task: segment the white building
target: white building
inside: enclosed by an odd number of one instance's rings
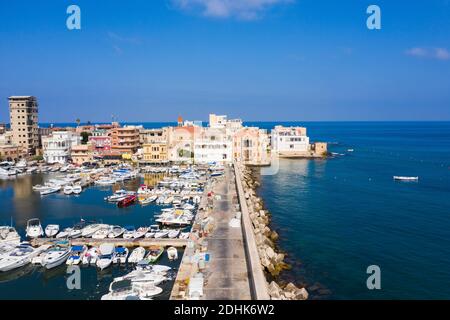
[[[44,152],[43,157],[46,162],[51,164],[55,163],[59,163],[64,164],[70,158],[72,145],[73,146],[81,144],[81,137],[73,132],[67,131],[62,131],[58,132],[53,132],[50,136],[42,137],[42,143]]]
[[[210,127],[205,127],[200,130],[199,134],[196,134],[194,142],[194,159],[195,163],[210,163],[214,162],[221,163],[228,163],[232,161],[232,136],[228,135],[226,128]]]
[[[281,156],[300,156],[309,152],[310,147],[310,143],[306,128],[302,127],[290,127],[276,126],[271,132],[271,142],[272,152],[273,152]]]

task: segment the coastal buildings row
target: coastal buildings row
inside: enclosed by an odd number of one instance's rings
[[[276,126],[270,133],[265,129],[244,126],[242,119],[229,119],[224,115],[210,114],[208,125],[204,125],[199,121],[185,121],[179,116],[176,126],[170,126],[154,129],[146,129],[142,126],[131,125],[123,126],[116,122],[110,124],[80,125],[76,127],[58,128],[54,127],[46,128],[38,128],[38,104],[36,98],[31,96],[14,96],[9,98],[10,118],[10,130],[5,126],[0,126],[0,157],[15,159],[28,156],[41,154],[47,163],[61,163],[72,162],[79,165],[96,160],[113,161],[130,160],[144,164],[164,164],[169,162],[206,163],[218,162],[225,163],[237,162],[248,165],[270,165],[272,156],[287,157],[321,157],[327,153],[327,143],[310,143],[306,128]]]

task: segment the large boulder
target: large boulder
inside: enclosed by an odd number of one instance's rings
[[[304,288],[302,288],[295,291],[295,300],[307,300],[309,296],[309,295],[306,289]]]
[[[268,288],[268,292],[271,298],[274,299],[280,299],[282,289],[281,291],[281,289],[276,282],[273,281],[269,284]]]

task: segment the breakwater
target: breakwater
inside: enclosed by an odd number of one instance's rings
[[[255,298],[260,299],[269,298],[275,300],[304,300],[308,299],[308,291],[304,288],[298,288],[293,282],[286,285],[280,285],[276,280],[277,276],[284,270],[289,268],[289,265],[284,262],[285,254],[278,252],[275,243],[278,237],[277,233],[269,228],[270,218],[270,213],[264,208],[262,199],[257,196],[255,189],[259,186],[259,182],[255,180],[253,175],[250,169],[240,164],[235,164],[236,181],[240,198],[243,222],[243,229],[246,236],[246,242],[248,257],[249,268],[251,272],[254,285],[254,289],[256,293]],[[269,278],[270,283],[266,282]]]

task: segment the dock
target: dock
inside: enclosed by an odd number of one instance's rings
[[[134,239],[112,238],[103,239],[81,238],[75,239],[69,239],[69,245],[76,245],[99,246],[106,243],[113,244],[116,246],[131,247],[139,247],[137,246],[148,247],[158,246],[167,247],[174,247],[181,248],[186,247],[188,240],[184,239],[174,239],[164,238],[160,239],[144,238]],[[51,244],[58,241],[62,241],[65,239],[45,238],[32,239],[31,244],[34,246],[39,246],[47,244]]]

